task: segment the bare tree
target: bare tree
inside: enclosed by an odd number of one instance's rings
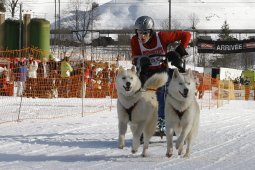
[[[173,19],[171,24],[171,28],[174,29],[180,29],[182,27],[182,23],[175,19]],[[166,19],[162,21],[160,25],[161,27],[161,28],[165,29],[169,29],[169,21],[170,20]]]
[[[5,4],[5,0],[1,0],[3,1],[0,0],[0,8],[0,12],[6,12]]]
[[[195,34],[195,30],[197,26],[197,25],[200,21],[200,20],[196,14],[195,13],[191,13],[193,14],[189,15],[189,20],[188,20],[190,23],[191,27],[189,27],[193,30],[192,41],[192,47],[195,47],[196,41]]]
[[[7,7],[7,11],[11,13],[11,17],[14,18],[16,12],[18,11],[17,6],[19,2],[19,0],[7,0],[4,2],[6,7]]]
[[[70,0],[70,2],[68,6],[68,8],[65,12],[65,14],[70,14],[64,19],[63,19],[62,23],[64,22],[67,26],[67,28],[74,31],[74,33],[76,40],[77,40],[83,44],[85,43],[85,36],[86,38],[87,34],[91,32],[90,30],[93,30],[93,22],[98,19],[98,14],[97,14],[95,9],[98,7],[98,4],[89,0]]]
[[[254,69],[255,62],[254,61],[255,54],[254,52],[250,52],[248,53],[242,53],[241,56],[242,54],[242,58],[241,62],[243,63],[242,67],[243,65],[242,69]]]
[[[195,13],[191,13],[193,14],[189,15],[189,19],[190,23],[192,29],[196,29],[197,24],[201,21],[200,20],[196,14]]]

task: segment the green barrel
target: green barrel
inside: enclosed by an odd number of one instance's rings
[[[19,33],[20,21],[18,20],[13,20],[7,19],[5,22],[5,36],[4,40],[5,44],[5,48],[9,50],[15,50],[19,49]]]
[[[38,48],[46,51],[50,51],[50,22],[44,19],[34,18],[33,20],[32,18],[29,25],[30,29],[30,47],[34,48]]]

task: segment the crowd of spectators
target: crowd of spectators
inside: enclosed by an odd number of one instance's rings
[[[70,57],[64,57],[61,61],[57,61],[53,58],[48,59],[43,57],[41,60],[35,59],[32,55],[28,59],[24,58],[16,58],[12,63],[12,67],[1,74],[0,84],[1,90],[1,95],[5,95],[10,96],[14,95],[18,96],[35,97],[49,97],[52,89],[56,89],[58,92],[58,97],[102,97],[109,96],[116,97],[116,92],[114,84],[117,69],[116,64],[111,64],[108,62],[98,62],[86,61],[83,63],[80,61],[70,60]],[[16,94],[8,93],[6,86],[7,82],[13,84],[11,91],[14,91],[14,85],[17,87]],[[5,72],[10,72],[8,77]]]

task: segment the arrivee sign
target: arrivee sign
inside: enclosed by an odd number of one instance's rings
[[[239,40],[233,41],[216,41],[208,40],[198,39],[197,45],[198,47],[198,53],[214,53],[223,54],[236,53],[251,52],[255,52],[255,40],[253,39],[249,40],[245,40],[237,41]]]
[[[226,50],[230,51],[235,50],[239,50],[243,49],[242,44],[236,44],[234,45],[217,45],[216,48],[217,51],[228,51]]]

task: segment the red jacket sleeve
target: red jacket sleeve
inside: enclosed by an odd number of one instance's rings
[[[159,36],[162,44],[163,46],[166,45],[167,45],[176,41],[180,41],[180,44],[185,48],[187,48],[188,45],[190,40],[191,36],[190,32],[184,31],[175,31],[173,32],[159,32]]]
[[[138,37],[137,36],[133,36],[131,39],[131,51],[132,55],[131,53],[132,59],[132,63],[135,64],[134,59],[136,56],[140,56],[141,54],[140,45],[139,47]]]
[[[131,45],[132,57],[134,57],[142,54],[141,53],[141,52],[138,40],[138,37],[137,36],[133,36],[131,39]]]

